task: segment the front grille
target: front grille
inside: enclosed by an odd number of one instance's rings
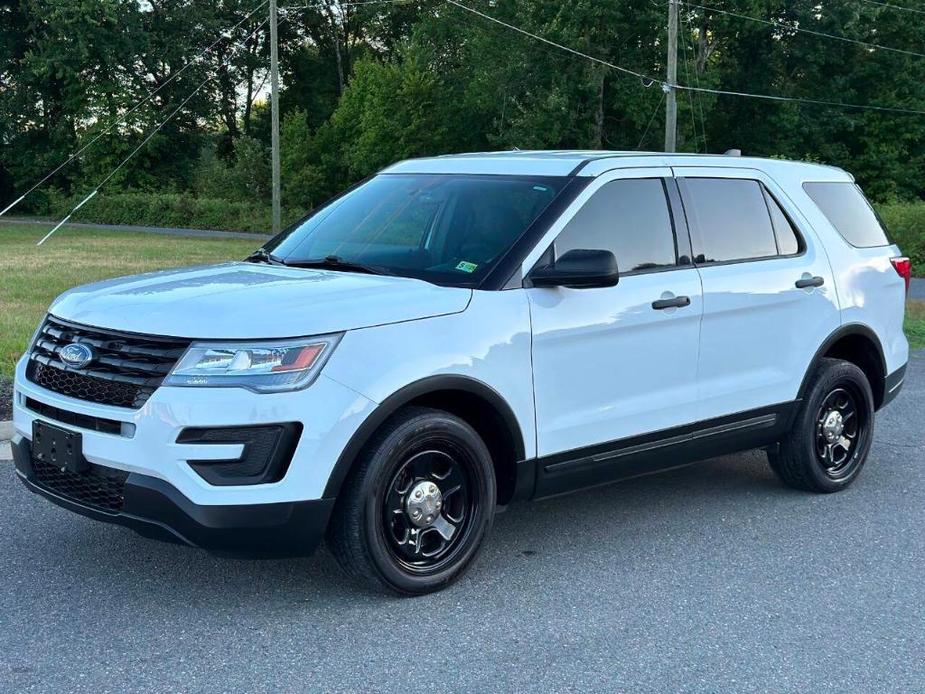
[[[27,378],[42,387],[67,396],[96,403],[136,409],[141,407],[161,384],[164,378],[189,345],[189,340],[123,333],[78,325],[48,315],[32,347]],[[95,352],[95,358],[89,366],[79,370],[65,365],[59,358],[60,349],[73,342],[89,345]]]
[[[124,505],[124,491],[128,473],[113,469],[91,464],[88,473],[80,474],[65,470],[33,457],[32,464],[36,482],[42,487],[59,496],[82,505],[110,513],[119,513]]]
[[[64,395],[97,403],[137,409],[142,406],[155,389],[117,381],[108,381],[74,371],[44,364],[36,363],[29,379],[42,387]]]

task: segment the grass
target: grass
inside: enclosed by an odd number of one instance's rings
[[[905,329],[910,345],[910,349],[925,349],[925,300],[909,300],[907,307],[905,325]]]
[[[217,262],[244,257],[259,244],[254,240],[189,238],[132,233],[63,229],[42,247],[34,246],[47,230],[43,227],[0,226],[0,377],[11,377],[14,366],[51,301],[59,294],[77,285],[113,277],[167,268]],[[925,349],[925,301],[909,300],[905,327],[912,349]]]
[[[0,377],[11,377],[14,366],[52,300],[66,290],[78,285],[113,277],[175,267],[218,262],[243,258],[260,244],[257,240],[190,238],[133,233],[92,231],[64,228],[41,247],[34,245],[49,230],[42,226],[0,225]]]

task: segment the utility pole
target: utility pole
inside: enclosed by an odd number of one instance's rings
[[[277,0],[269,0],[270,14],[271,70],[271,99],[272,187],[272,229],[274,235],[279,233],[281,229],[281,193],[280,170],[280,138],[279,115],[279,76],[278,53],[278,30],[277,19],[278,15]]]
[[[677,94],[675,86],[677,82],[678,25],[678,5],[677,0],[669,0],[668,45],[667,68],[667,86],[665,132],[665,152],[676,152],[677,122]]]

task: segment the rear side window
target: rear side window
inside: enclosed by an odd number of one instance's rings
[[[609,250],[615,254],[621,274],[662,268],[676,265],[676,250],[673,226],[662,179],[626,179],[607,183],[596,192],[568,223],[555,242],[556,258],[574,249]]]
[[[684,180],[687,193],[688,213],[693,216],[692,237],[696,262],[700,263],[733,261],[773,257],[778,255],[777,241],[763,187],[757,181],[745,179],[689,178]]]
[[[829,221],[848,243],[856,247],[873,247],[890,245],[892,242],[874,210],[857,185],[849,182],[808,182],[803,185],[804,190],[820,209]]]
[[[796,255],[801,251],[802,245],[798,235],[789,219],[775,199],[765,190],[765,195],[773,226],[777,241],[779,254],[783,256]]]

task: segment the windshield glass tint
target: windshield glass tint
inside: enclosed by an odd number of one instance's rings
[[[442,284],[473,286],[496,264],[557,195],[567,179],[473,175],[399,175],[381,174],[315,212],[295,227],[267,244],[267,249],[288,263],[319,261],[334,255],[341,263],[357,263],[373,267],[388,274],[415,277]]]

